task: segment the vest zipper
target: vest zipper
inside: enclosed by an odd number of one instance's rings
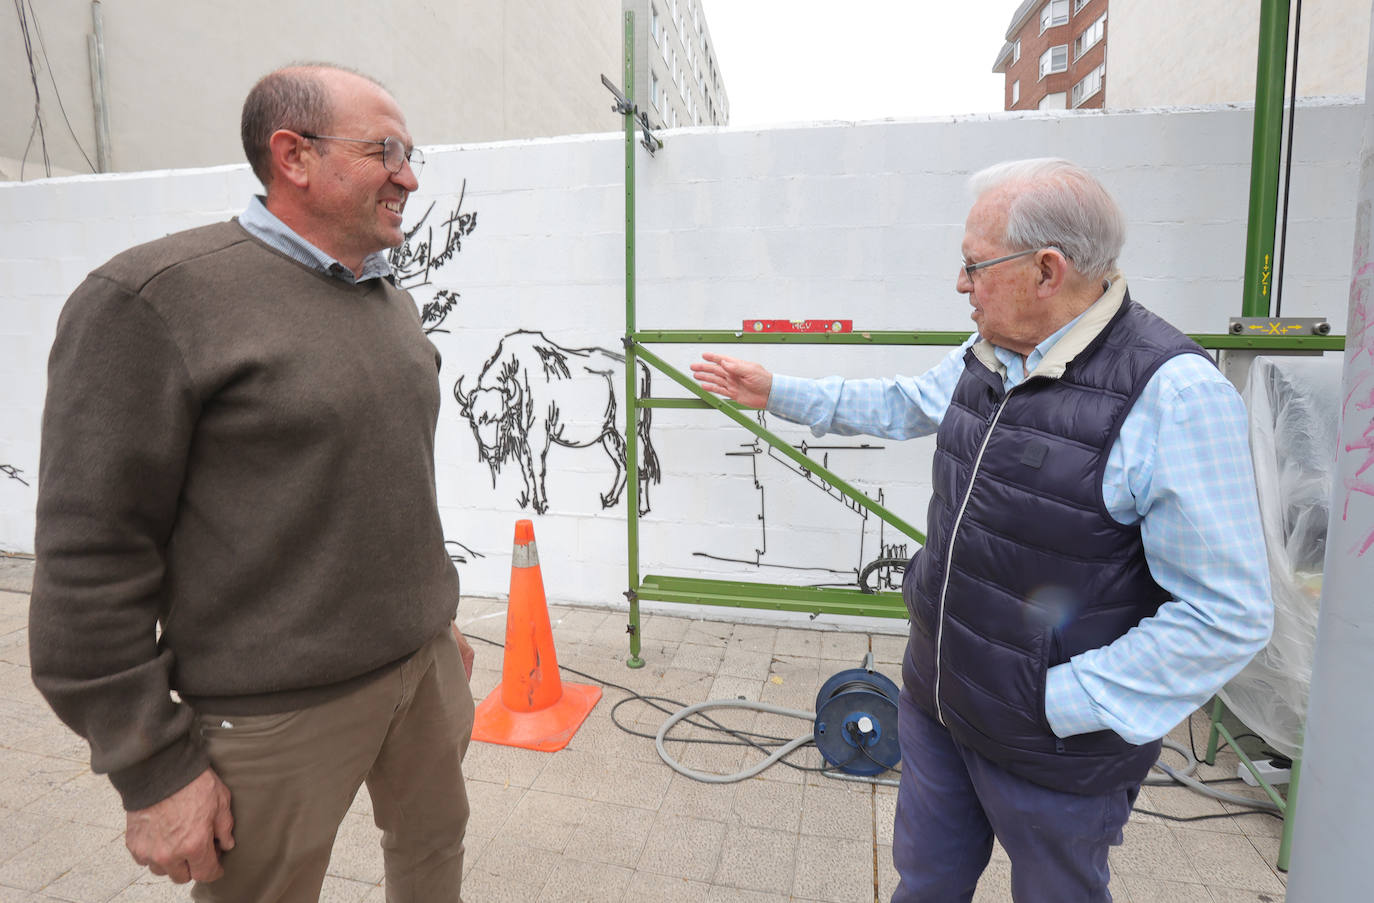
[[[945,620],[945,601],[951,572],[954,547],[959,527],[961,523],[977,477],[981,462],[992,433],[1009,399],[1011,393],[1017,387],[1013,387],[1006,394],[991,418],[986,432],[973,463],[966,491],[950,531],[945,568],[945,573],[940,592],[937,613],[937,628],[935,658],[935,676],[934,691],[936,715],[941,725],[945,726],[940,695],[941,673],[941,655],[943,632]]]

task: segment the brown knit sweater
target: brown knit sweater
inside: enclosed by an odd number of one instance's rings
[[[319,702],[402,660],[446,627],[457,607],[459,582],[445,549],[436,503],[432,448],[439,405],[438,352],[423,334],[412,298],[382,279],[354,286],[320,274],[270,249],[230,222],[177,234],[124,252],[91,274],[66,303],[52,350],[42,436],[36,540],[37,568],[30,613],[31,663],[35,683],[64,721],[91,743],[93,770],[108,773],[128,809],[144,808],[178,790],[209,765],[193,727],[191,706],[212,713],[276,713]]]

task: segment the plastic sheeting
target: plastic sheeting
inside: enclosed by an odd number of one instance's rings
[[[1270,643],[1219,693],[1227,707],[1250,729],[1275,750],[1291,758],[1300,755],[1321,595],[1328,515],[1337,442],[1342,368],[1339,354],[1320,357],[1258,357],[1253,361],[1245,394],[1250,420],[1250,443],[1255,465],[1258,498],[1269,560],[1275,615],[1274,631]]]

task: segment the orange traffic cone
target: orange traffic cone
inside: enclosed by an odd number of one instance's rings
[[[531,520],[520,520],[516,522],[502,682],[477,706],[472,736],[474,740],[544,751],[556,751],[565,747],[602,695],[600,687],[561,682]]]

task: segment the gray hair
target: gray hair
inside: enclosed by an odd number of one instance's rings
[[[271,176],[269,140],[272,134],[282,129],[319,134],[330,132],[335,113],[332,94],[321,75],[327,71],[345,72],[382,86],[376,80],[346,67],[325,63],[298,63],[271,72],[256,83],[246,98],[241,115],[241,139],[248,162],[263,185],[267,186]]]
[[[1060,249],[1082,275],[1093,279],[1106,278],[1116,267],[1116,261],[1125,240],[1124,219],[1118,206],[1102,184],[1082,167],[1063,159],[1039,158],[999,163],[977,172],[968,181],[975,198],[1004,187],[1014,189],[1010,202],[1004,238],[1009,250],[1025,250],[1050,246]]]

